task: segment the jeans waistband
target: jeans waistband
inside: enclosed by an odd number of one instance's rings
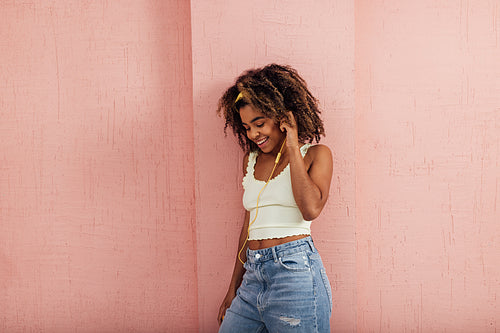
[[[270,260],[278,261],[278,258],[284,255],[291,254],[304,251],[305,250],[311,250],[312,252],[316,252],[312,238],[309,235],[308,237],[278,245],[273,247],[263,249],[255,250],[247,249],[247,262],[252,263],[262,262]]]

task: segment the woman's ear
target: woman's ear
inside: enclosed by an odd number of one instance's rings
[[[279,122],[279,128],[281,132],[285,133],[286,131],[286,127],[285,127],[288,123],[286,118],[282,118]]]

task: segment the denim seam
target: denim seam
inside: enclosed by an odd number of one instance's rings
[[[314,316],[313,314],[314,320],[314,328],[316,333],[318,332],[318,321],[317,310],[318,290],[317,279],[315,279],[315,276],[314,269],[311,269],[311,276],[313,281],[314,301]],[[310,257],[309,260],[311,260]]]
[[[331,289],[331,285],[330,285],[326,275],[326,271],[323,267],[320,271],[321,277],[325,288],[326,294],[327,292],[330,308],[330,313],[332,312],[333,302],[333,298]]]

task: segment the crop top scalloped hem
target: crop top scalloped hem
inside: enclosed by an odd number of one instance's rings
[[[311,221],[305,221],[294,199],[291,182],[289,163],[281,173],[271,179],[261,195],[259,201],[258,215],[256,220],[249,228],[249,240],[259,240],[285,237],[299,235],[310,235],[310,229]],[[246,210],[250,212],[250,221],[254,220],[256,209],[257,197],[265,182],[254,178],[254,169],[258,153],[259,152],[255,151],[249,154],[248,163],[245,175],[242,182],[244,190],[243,199],[243,204]],[[306,154],[307,150],[312,145],[308,143],[303,145],[300,149],[303,158]]]

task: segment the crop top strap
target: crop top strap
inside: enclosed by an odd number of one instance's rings
[[[246,168],[247,175],[252,175],[254,172],[254,167],[256,162],[256,158],[258,153],[258,151],[251,151],[249,154],[248,159],[247,170]]]
[[[300,151],[303,158],[305,156],[308,150],[312,145],[311,143],[308,143],[304,144],[301,148],[300,146]]]

